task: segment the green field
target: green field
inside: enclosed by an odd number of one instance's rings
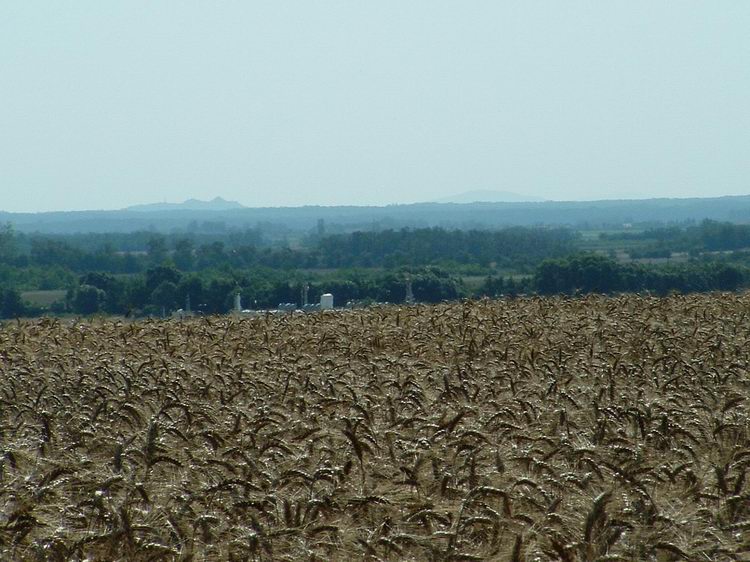
[[[64,301],[67,291],[63,290],[37,290],[35,291],[26,291],[21,293],[21,296],[24,301],[36,307],[48,307],[54,303]]]

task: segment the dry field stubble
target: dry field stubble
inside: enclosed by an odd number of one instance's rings
[[[61,322],[53,320],[7,324],[0,329],[0,560],[562,560],[747,560],[750,556],[749,410],[750,296],[713,295],[655,299],[639,297],[523,300],[242,319],[216,317],[179,322]]]

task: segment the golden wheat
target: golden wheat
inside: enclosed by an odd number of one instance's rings
[[[662,299],[635,297],[538,298],[241,319],[214,317],[172,322],[59,321],[50,319],[6,324],[0,330],[0,558],[14,560],[555,560],[746,560],[750,555],[750,400],[750,295],[705,295]]]

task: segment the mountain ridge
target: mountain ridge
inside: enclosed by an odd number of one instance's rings
[[[317,228],[322,220],[328,228],[338,224],[338,231],[437,227],[466,229],[487,229],[526,225],[573,226],[580,228],[620,227],[626,224],[666,224],[707,219],[750,224],[750,195],[705,198],[668,198],[577,201],[444,203],[419,203],[384,206],[355,206],[239,207],[232,205],[228,210],[190,209],[175,203],[163,208],[146,207],[152,212],[140,212],[131,210],[50,212],[42,213],[10,213],[0,211],[0,224],[9,223],[18,231],[45,233],[128,232],[142,230],[157,232],[184,231],[207,224],[211,228],[241,229],[262,227],[274,229],[279,233],[302,232]]]
[[[541,202],[545,200],[538,197],[500,190],[494,190],[480,189],[478,190],[471,190],[448,196],[433,200],[434,203],[452,203],[456,204],[477,203],[506,203],[529,202]]]
[[[248,208],[236,201],[226,200],[218,196],[208,201],[192,198],[188,199],[181,203],[168,203],[168,202],[133,205],[122,209],[123,211],[138,212],[157,212],[177,210],[202,211],[224,211]]]

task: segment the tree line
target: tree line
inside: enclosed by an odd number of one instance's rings
[[[225,313],[231,309],[235,294],[240,293],[245,308],[262,309],[274,308],[281,303],[302,304],[303,292],[307,294],[308,302],[317,302],[324,292],[333,292],[338,307],[352,301],[361,304],[376,302],[403,302],[406,296],[406,278],[410,279],[414,297],[421,302],[437,302],[456,299],[467,295],[460,277],[436,267],[419,268],[408,271],[392,270],[379,272],[350,270],[326,275],[292,274],[267,269],[215,271],[207,271],[200,273],[184,273],[169,264],[148,269],[143,275],[121,276],[99,272],[90,272],[81,276],[75,286],[68,289],[64,302],[58,303],[52,312],[63,313],[67,312],[84,315],[100,313],[119,315],[160,315],[188,307],[194,312],[208,314]],[[8,303],[0,312],[2,317],[12,317],[34,312],[23,307],[17,291],[6,290]]]
[[[229,311],[235,293],[239,291],[247,308],[274,308],[280,303],[301,303],[304,285],[308,285],[309,302],[315,302],[323,292],[333,292],[339,306],[349,301],[402,303],[406,296],[406,281],[409,277],[416,300],[433,303],[456,298],[527,294],[565,294],[633,292],[655,293],[736,290],[747,285],[750,279],[745,262],[730,263],[725,256],[668,266],[622,263],[602,255],[576,253],[577,233],[572,230],[516,227],[492,231],[456,231],[437,228],[390,230],[327,235],[320,231],[293,246],[269,246],[251,232],[240,233],[231,238],[167,237],[150,233],[133,233],[138,245],[121,234],[113,238],[102,235],[63,237],[16,235],[9,226],[0,230],[0,316],[5,318],[43,313],[108,314],[137,315],[166,313],[190,305],[193,310],[209,314]],[[20,291],[64,289],[66,297],[47,310],[24,304]],[[699,225],[704,241],[725,232],[740,241],[742,230],[706,222]],[[471,269],[486,276],[481,283],[468,286],[463,275]],[[657,235],[667,239],[678,236],[669,230]],[[124,252],[121,247],[141,248]],[[92,244],[94,238],[104,245]]]
[[[663,296],[672,291],[683,293],[718,291],[734,291],[744,286],[750,279],[750,271],[747,267],[719,262],[703,262],[697,261],[674,265],[656,267],[637,263],[619,263],[607,257],[593,254],[583,254],[564,259],[545,260],[534,271],[533,286],[538,293],[545,295],[556,294],[638,292],[648,292]]]
[[[667,257],[673,253],[680,252],[685,252],[695,256],[705,252],[721,252],[734,251],[750,247],[750,224],[743,224],[705,220],[697,224],[660,226],[637,232],[616,232],[610,233],[604,232],[599,234],[600,239],[614,242],[621,241],[633,241],[644,242],[641,246],[629,251],[632,258],[649,257]]]
[[[180,271],[199,271],[224,267],[240,268],[265,267],[276,269],[315,268],[385,267],[428,265],[440,262],[488,265],[492,263],[510,267],[533,264],[545,258],[564,256],[574,250],[575,231],[563,228],[536,228],[514,227],[493,231],[472,230],[466,231],[437,228],[390,230],[327,235],[314,234],[293,247],[289,245],[265,245],[258,232],[229,233],[224,236],[165,236],[160,234],[137,232],[132,234],[132,240],[123,234],[105,235],[100,234],[56,236],[15,235],[7,226],[5,232],[0,232],[0,264],[22,267],[64,267],[74,272],[101,271],[116,273],[139,273],[170,260]]]

